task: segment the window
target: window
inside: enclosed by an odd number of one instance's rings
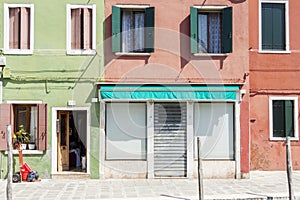
[[[95,9],[95,5],[90,5],[86,6],[80,5],[81,6],[71,5],[67,5],[67,54],[95,54],[95,47],[96,41],[95,43],[96,28],[95,15],[96,17]]]
[[[268,51],[272,52],[281,51],[289,51],[289,42],[288,19],[288,1],[284,0],[279,2],[267,0],[261,0],[260,3],[260,51]]]
[[[136,6],[135,8],[131,8],[118,6],[113,6],[112,9],[112,51],[122,53],[147,53],[154,52],[154,7]]]
[[[106,106],[106,159],[109,160],[123,159],[138,160],[146,160],[146,103],[107,103]]]
[[[201,156],[205,159],[234,159],[234,103],[194,103],[194,124],[195,144],[196,142],[196,137],[199,137],[201,142]],[[197,145],[195,145],[195,157],[197,157]]]
[[[208,7],[202,6],[201,8],[193,7],[190,8],[190,21],[191,53],[195,54],[199,53],[218,54],[224,53],[228,53],[232,52],[232,7]]]
[[[298,123],[297,119],[298,113],[298,102],[297,97],[279,98],[281,97],[271,97],[270,100],[270,135],[271,139],[281,139],[286,137],[287,136],[293,137],[294,138],[298,138]]]
[[[35,150],[46,150],[47,146],[47,104],[0,104],[0,132],[2,133],[6,133],[6,125],[11,124],[12,129],[12,133],[19,131],[21,125],[23,125],[25,131],[29,133],[31,137],[29,142],[35,144]],[[0,137],[0,150],[7,150],[7,136],[4,134],[2,134],[2,137]]]
[[[33,25],[34,21],[33,19],[34,13],[34,9],[33,4],[4,4],[4,17],[5,21],[4,26],[4,48],[5,48],[4,52],[8,54],[31,54],[33,49],[33,29],[34,31]]]

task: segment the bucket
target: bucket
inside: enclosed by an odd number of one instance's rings
[[[27,181],[28,173],[30,173],[24,170],[21,171],[22,181]]]

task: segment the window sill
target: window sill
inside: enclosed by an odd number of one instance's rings
[[[22,154],[25,155],[42,155],[44,152],[40,150],[22,150]],[[13,152],[12,153],[15,155],[19,154],[19,151],[15,149],[11,151]],[[6,156],[8,153],[8,151],[5,151]]]
[[[6,49],[8,50],[4,50],[4,54],[7,55],[31,55],[33,54],[33,50],[29,49]]]
[[[115,55],[120,56],[149,56],[152,54],[148,53],[129,53],[117,52],[119,53],[115,53]]]
[[[292,52],[290,50],[282,51],[278,51],[264,50],[259,50],[258,53],[265,54],[289,54]]]
[[[67,55],[94,55],[96,54],[96,50],[67,50]]]
[[[286,138],[284,137],[272,137],[271,136],[270,141],[286,141]],[[293,141],[299,141],[299,138],[297,137],[291,137],[290,140]]]
[[[197,53],[192,55],[197,56],[199,56],[210,57],[208,56],[213,57],[211,56],[217,57],[221,57],[228,56],[228,54],[226,53]]]

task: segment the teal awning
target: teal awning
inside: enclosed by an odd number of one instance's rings
[[[101,85],[100,88],[100,95],[101,99],[149,99],[172,100],[176,99],[181,100],[236,100],[236,93],[240,88],[237,86],[215,86],[193,85],[175,85],[177,86],[169,85]]]

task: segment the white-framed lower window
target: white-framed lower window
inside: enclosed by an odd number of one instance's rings
[[[34,4],[6,4],[5,2],[4,7],[4,54],[32,54],[34,45]]]
[[[67,54],[96,54],[96,5],[75,5],[67,4]]]
[[[293,139],[299,140],[298,125],[298,97],[270,97],[269,100],[269,113],[270,135],[270,139],[273,140],[280,140],[285,139],[286,136],[290,136]]]
[[[289,0],[260,0],[259,3],[259,52],[264,53],[290,53],[289,34]]]

